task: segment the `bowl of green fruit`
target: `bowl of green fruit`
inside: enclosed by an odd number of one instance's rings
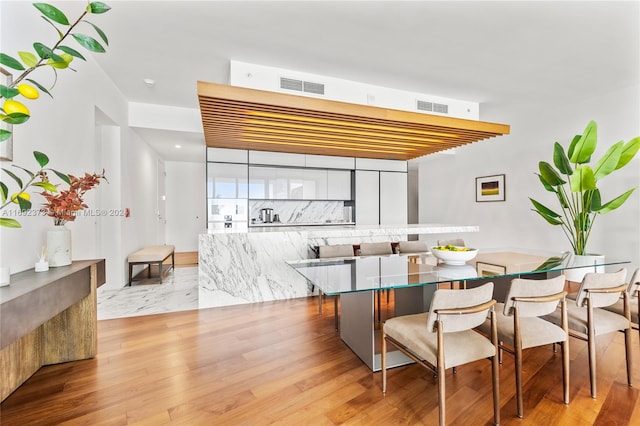
[[[473,259],[479,250],[467,247],[450,245],[445,246],[435,246],[431,248],[432,254],[438,259],[448,265],[465,265],[467,261]]]

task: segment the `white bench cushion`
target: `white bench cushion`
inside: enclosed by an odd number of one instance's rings
[[[139,263],[148,262],[159,262],[163,260],[173,252],[174,252],[175,248],[173,245],[161,245],[157,246],[152,246],[146,247],[133,253],[128,256],[128,262],[132,263],[141,262]]]

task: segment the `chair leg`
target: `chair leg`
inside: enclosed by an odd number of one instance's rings
[[[519,418],[524,418],[523,409],[522,382],[522,350],[521,345],[516,343],[514,361],[515,359],[515,375],[516,387],[517,409],[517,414]]]
[[[441,426],[445,426],[446,422],[445,421],[445,370],[444,365],[439,363],[437,369],[438,379],[437,377],[438,383],[438,392],[439,414],[439,423]]]
[[[562,358],[563,380],[563,400],[565,404],[569,404],[569,346],[568,335],[567,340],[561,343],[562,351]]]
[[[386,371],[386,345],[387,347],[386,340],[386,336],[384,332],[384,326],[381,333],[381,359],[382,381],[382,390],[383,394],[386,393],[386,378],[387,380]]]
[[[595,399],[597,394],[596,387],[596,356],[595,333],[593,326],[593,309],[591,306],[590,301],[591,300],[587,299],[587,306],[588,328],[588,351],[589,367],[589,371],[591,386],[591,396]]]
[[[514,352],[515,374],[516,389],[517,409],[517,416],[522,419],[524,415],[523,410],[522,381],[522,339],[518,309],[514,308],[513,318],[514,322]]]
[[[339,313],[338,300],[339,296],[335,295],[337,296],[334,296],[334,325],[337,332],[339,329]]]
[[[446,411],[445,404],[445,369],[444,346],[444,339],[442,327],[442,323],[440,321],[436,321],[437,335],[437,364],[436,368],[437,372],[438,388],[439,421],[439,426],[446,426],[445,416]]]
[[[632,331],[630,327],[624,331],[625,339],[626,363],[628,386],[632,386],[632,360],[631,343],[632,337],[631,335]]]
[[[494,425],[500,425],[500,403],[499,380],[499,373],[498,350],[499,346],[497,334],[497,327],[494,309],[491,307],[491,340],[496,349],[496,354],[491,358],[492,366],[492,377],[493,399],[494,421]]]
[[[318,293],[318,313],[321,314],[322,314],[322,298],[323,300],[322,293],[322,292],[319,288]]]

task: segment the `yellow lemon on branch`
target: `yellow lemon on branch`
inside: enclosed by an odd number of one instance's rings
[[[30,112],[28,108],[23,104],[21,102],[9,99],[5,101],[3,107],[5,114],[20,113],[30,116]]]
[[[32,86],[24,83],[17,86],[17,90],[19,91],[21,95],[28,99],[35,99],[39,98],[39,93],[37,89]]]
[[[30,194],[25,192],[21,192],[19,193],[15,193],[11,196],[11,200],[15,203],[18,204],[19,202],[18,198],[20,198],[27,201],[30,201]]]

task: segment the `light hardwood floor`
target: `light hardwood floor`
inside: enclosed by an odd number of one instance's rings
[[[380,373],[372,373],[342,342],[333,328],[333,301],[329,298],[325,303],[323,316],[317,315],[317,298],[291,300],[100,321],[98,355],[95,359],[44,367],[4,401],[0,409],[0,425],[91,424],[119,425],[132,424],[159,425],[257,425],[274,423],[285,425],[391,425],[395,424],[432,425],[438,421],[436,381],[429,372],[415,365],[393,369],[389,373],[388,394],[381,394]],[[550,347],[526,350],[524,356],[524,421],[516,417],[513,357],[505,355],[500,371],[502,425],[640,425],[639,389],[626,386],[623,337],[619,334],[598,338],[598,399],[590,398],[586,343],[571,339],[571,404],[562,404],[560,355],[553,353]],[[481,361],[460,367],[455,376],[448,370],[446,379],[448,424],[469,426],[490,424],[492,417],[490,362]],[[634,377],[640,386],[640,345],[634,332]]]

